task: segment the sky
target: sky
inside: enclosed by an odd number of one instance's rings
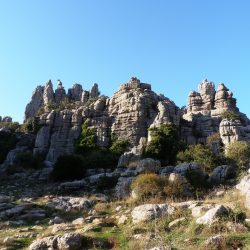
[[[119,88],[120,84],[128,81],[131,76],[136,76],[143,82],[150,83],[155,92],[162,93],[171,99],[180,107],[187,104],[188,93],[192,90],[197,90],[198,84],[205,78],[217,84],[223,82],[234,94],[237,99],[240,110],[250,116],[249,100],[250,66],[250,0],[212,0],[206,1],[194,0],[23,0],[0,0],[0,116],[11,115],[15,121],[23,122],[25,107],[30,100],[32,93],[36,86],[44,84],[51,78],[55,88],[59,78],[67,90],[75,83],[80,83],[87,91],[95,82],[99,84],[101,93],[110,96]]]

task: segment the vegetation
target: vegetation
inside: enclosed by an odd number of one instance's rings
[[[233,121],[241,121],[241,122],[243,121],[241,116],[238,114],[234,112],[229,111],[225,111],[224,113],[223,111],[222,118],[225,119]]]
[[[244,166],[245,168],[250,162],[250,147],[249,143],[242,141],[237,141],[233,143],[227,148],[227,152],[226,154],[229,159],[240,168]]]
[[[152,138],[145,151],[145,157],[157,158],[158,159],[162,161],[162,163],[167,164],[174,164],[176,161],[176,156],[178,152],[183,146],[184,145],[180,142],[179,135],[178,131],[176,126],[171,124],[163,124],[158,128],[156,128],[150,129],[151,137]]]
[[[89,128],[86,122],[82,126],[82,130],[81,135],[79,139],[76,144],[76,152],[80,154],[88,154],[89,152],[94,150],[97,149],[96,142],[97,141],[96,130],[93,128]]]
[[[20,126],[18,122],[0,122],[0,128],[6,128],[10,130],[10,132],[15,132]]]
[[[37,134],[37,132],[38,132],[40,128],[39,121],[39,117],[32,117],[34,118],[30,118],[23,124],[22,124],[18,130],[18,132],[27,133]]]
[[[173,181],[169,181],[168,177],[164,176],[160,176],[152,173],[145,173],[147,174],[142,174],[136,177],[134,181],[133,181],[131,185],[131,189],[135,191],[136,195],[139,199],[143,199],[143,200],[154,197],[161,197],[178,198],[182,196],[183,196],[184,186],[181,180],[177,178]]]
[[[43,167],[43,165],[44,155],[36,154],[38,155],[33,155],[32,152],[24,152],[17,154],[14,164],[19,167],[21,167],[25,169],[38,169]]]
[[[225,161],[224,157],[220,155],[217,156],[213,154],[213,153],[210,147],[206,145],[198,144],[196,145],[189,145],[184,151],[180,151],[177,156],[177,161],[180,163],[188,162],[187,163],[195,162],[199,164],[203,167],[205,171],[210,172],[212,172],[214,168]]]
[[[77,180],[81,179],[85,176],[86,170],[83,160],[80,156],[74,155],[66,155],[58,157],[57,162],[56,162],[52,172],[51,175],[52,178],[57,181],[68,180]]]
[[[17,138],[16,138],[15,134],[2,131],[0,131],[0,164],[2,164],[6,158],[7,155],[10,150],[14,149],[15,146],[17,142]]]

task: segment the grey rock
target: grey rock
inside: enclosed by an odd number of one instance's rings
[[[156,173],[160,171],[159,170],[161,166],[161,165],[160,161],[149,158],[145,158],[147,159],[140,160],[137,165],[136,170],[137,173],[139,174],[145,172],[152,172]]]
[[[166,204],[146,204],[134,208],[131,214],[132,216],[133,223],[137,223],[147,221],[151,221],[158,218],[162,216],[170,215],[174,213],[175,209],[175,208],[170,205]]]
[[[222,205],[216,205],[215,207],[207,211],[203,216],[198,218],[196,221],[197,224],[210,225],[211,225],[215,222],[220,218],[223,216],[227,216],[229,213],[230,209]]]
[[[211,176],[210,177],[208,181],[212,184],[215,185],[223,184],[227,182],[226,181],[230,179],[235,178],[236,172],[234,167],[233,166],[223,165],[221,166],[219,166],[214,169]]]

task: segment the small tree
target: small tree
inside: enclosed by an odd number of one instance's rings
[[[203,167],[205,171],[211,172],[216,165],[217,163],[217,157],[214,156],[210,147],[204,145],[199,144],[195,145],[189,145],[185,151],[182,151],[178,153],[177,158],[177,160],[179,163],[188,162],[186,163],[195,162],[199,164]]]
[[[83,162],[82,158],[80,156],[72,155],[63,155],[58,158],[56,163],[51,174],[51,176],[54,180],[58,181],[67,180],[73,180],[82,179],[85,175],[86,169]]]
[[[92,150],[97,148],[96,143],[97,138],[96,134],[96,130],[93,128],[89,128],[85,122],[82,126],[82,132],[80,137],[76,144],[76,149],[77,153],[79,153],[83,154],[88,153]]]
[[[233,143],[227,148],[226,156],[232,161],[239,167],[242,167],[248,165],[250,162],[250,147],[249,143],[242,141],[237,141]]]
[[[163,124],[158,128],[156,128],[150,129],[151,135],[152,138],[150,142],[147,146],[145,152],[145,156],[148,157],[156,158],[160,160],[166,164],[174,164],[176,160],[176,156],[181,147],[181,144],[179,138],[179,134],[176,126],[171,124]]]

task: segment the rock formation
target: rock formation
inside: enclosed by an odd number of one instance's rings
[[[54,162],[59,155],[73,153],[75,141],[79,136],[81,132],[81,126],[84,122],[90,127],[96,129],[97,139],[97,145],[101,147],[108,147],[112,133],[118,138],[128,139],[132,147],[139,145],[141,138],[148,138],[148,128],[154,126],[158,126],[163,123],[173,123],[179,126],[180,116],[180,110],[172,101],[162,95],[158,95],[152,91],[150,84],[141,83],[139,79],[133,77],[128,83],[122,84],[118,91],[110,98],[103,96],[99,96],[98,84],[95,84],[90,91],[83,90],[80,84],[76,84],[68,91],[67,98],[74,104],[70,109],[61,107],[56,110],[46,110],[40,117],[40,129],[37,135],[34,151],[34,153],[46,153],[48,161]],[[37,95],[33,96],[32,101],[27,107],[27,110],[33,110],[33,116],[37,115],[37,110],[44,106],[50,102],[60,103],[67,96],[61,82],[60,80],[53,96],[53,88],[51,82],[47,83],[45,87],[40,88],[41,95],[39,97],[37,102]],[[27,112],[26,118],[30,117],[30,113]]]
[[[243,118],[247,124],[248,120],[244,114],[240,113],[236,105],[236,100],[233,96],[232,92],[222,83],[219,84],[217,91],[215,91],[215,86],[213,82],[209,82],[206,78],[198,87],[199,92],[193,91],[189,93],[188,100],[188,107],[186,111],[184,111],[181,127],[181,132],[183,140],[189,144],[201,143],[205,144],[207,142],[207,138],[212,134],[221,132],[222,138],[224,143],[226,140],[225,134],[233,133],[225,130],[230,127],[225,126],[225,122],[221,124],[221,130],[220,127],[220,123],[223,119],[223,115],[227,112],[230,112],[237,115]],[[240,136],[236,137],[232,140],[238,140]],[[243,126],[242,124],[239,126]]]
[[[188,99],[188,108],[180,110],[174,103],[163,95],[159,95],[152,91],[150,84],[140,82],[136,77],[132,77],[128,83],[122,84],[116,93],[110,98],[101,95],[97,84],[94,84],[90,91],[84,90],[80,84],[75,84],[66,92],[60,80],[59,79],[57,88],[54,93],[51,81],[47,82],[44,86],[38,86],[33,93],[31,102],[27,105],[25,113],[25,120],[32,117],[37,116],[39,109],[45,110],[39,117],[41,127],[37,135],[34,151],[34,153],[46,153],[48,161],[54,162],[59,155],[73,153],[75,140],[80,136],[82,123],[86,123],[90,128],[95,128],[97,137],[97,145],[100,147],[107,147],[110,141],[111,135],[115,135],[118,139],[128,139],[131,147],[131,159],[139,159],[133,155],[140,155],[147,143],[152,139],[147,129],[170,123],[180,127],[181,136],[184,141],[189,144],[201,143],[205,144],[209,136],[215,133],[220,133],[223,143],[227,145],[236,140],[250,140],[250,135],[249,120],[240,112],[236,105],[236,100],[226,86],[220,83],[216,92],[214,83],[207,80],[202,81],[198,88],[198,92],[194,91],[190,92]],[[232,112],[242,119],[236,122],[223,120],[223,114],[226,112]],[[62,102],[69,99],[69,102]]]

